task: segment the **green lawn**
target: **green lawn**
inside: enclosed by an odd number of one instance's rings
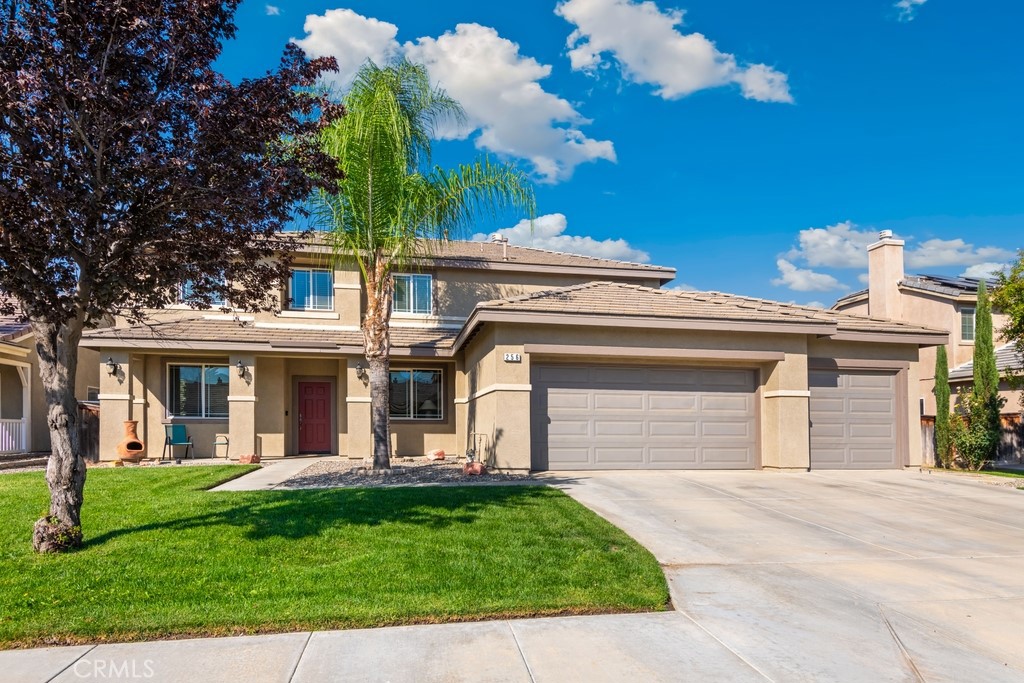
[[[989,475],[1011,478],[1024,478],[1024,471],[1017,469],[1009,469],[994,468],[981,470],[978,473]]]
[[[30,549],[31,526],[46,508],[47,494],[42,472],[0,475],[0,647],[139,639],[176,635],[228,634],[283,630],[368,627],[394,624],[550,614],[657,610],[665,607],[669,595],[663,575],[652,555],[619,530],[555,489],[532,486],[368,489],[211,493],[204,490],[238,474],[238,467],[129,468],[89,471],[83,515],[85,547],[65,556],[36,556]]]

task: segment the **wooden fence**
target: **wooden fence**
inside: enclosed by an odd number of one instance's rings
[[[1024,460],[1024,421],[1020,414],[1001,415],[1001,421],[1003,429],[1001,441],[997,453],[996,464],[1021,464]],[[921,417],[922,446],[925,463],[935,463],[935,452],[934,417]]]
[[[83,458],[91,462],[97,462],[99,458],[99,428],[100,410],[97,404],[79,403],[78,416],[78,431],[80,446]]]

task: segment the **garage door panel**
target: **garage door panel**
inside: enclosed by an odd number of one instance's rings
[[[618,436],[636,436],[641,437],[645,435],[645,425],[643,421],[638,419],[634,420],[627,420],[623,419],[615,420],[603,419],[593,421],[594,429],[593,433],[595,437]]]
[[[887,417],[894,414],[894,401],[890,399],[886,399],[850,398],[848,406],[849,413],[883,415]]]
[[[649,462],[653,464],[676,464],[682,466],[696,466],[699,462],[699,453],[697,447],[686,447],[688,448],[672,447],[667,448],[661,447],[652,447],[648,449],[649,458]]]
[[[893,468],[899,466],[896,396],[896,374],[890,371],[845,371],[841,372],[813,372],[809,374],[810,396],[810,428],[811,466],[815,469],[866,469]]]
[[[594,448],[595,461],[599,464],[634,464],[638,465],[644,463],[644,448],[635,446],[626,446],[601,446]]]
[[[548,404],[549,410],[569,409],[570,410],[588,410],[591,406],[590,402],[591,398],[590,393],[579,390],[572,390],[562,389],[556,392],[551,392],[548,396]]]
[[[737,421],[706,421],[701,424],[701,435],[705,437],[741,437],[745,438],[751,436],[749,423]]]
[[[595,409],[600,410],[642,410],[644,407],[644,395],[640,392],[610,392],[606,393],[595,393],[593,396],[593,404]]]
[[[888,447],[888,441],[893,441],[896,435],[895,426],[891,423],[865,424],[867,423],[855,423],[849,425],[849,437],[851,441],[860,440],[873,440],[880,441]]]
[[[576,419],[564,419],[552,420],[548,428],[549,435],[553,437],[560,436],[588,436],[590,427],[590,420],[585,418],[578,418]]]
[[[700,404],[702,412],[706,413],[713,412],[736,413],[746,414],[750,412],[750,401],[747,396],[734,396],[722,394],[705,394],[700,397]]]
[[[553,366],[533,365],[533,444],[535,465],[552,469],[751,468],[755,465],[754,395],[755,379],[754,371],[647,367],[570,366],[552,370]]]
[[[705,447],[702,454],[705,463],[721,466],[729,465],[732,466],[741,466],[748,462],[749,458],[749,451],[745,448],[711,447]]]
[[[888,374],[853,374],[847,375],[848,379],[847,386],[852,389],[877,389],[890,390],[894,389],[894,375]]]
[[[690,413],[697,411],[697,397],[692,395],[658,392],[648,394],[649,398],[649,408],[652,410],[669,410]]]
[[[664,420],[658,419],[648,421],[649,436],[654,437],[695,437],[697,434],[698,423],[691,420]]]

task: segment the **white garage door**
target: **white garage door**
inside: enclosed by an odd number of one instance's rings
[[[747,469],[755,467],[755,376],[752,370],[661,367],[534,365],[532,376],[532,449],[534,469],[571,470],[600,469]]]
[[[899,467],[897,440],[896,377],[893,372],[843,371],[812,371],[809,376],[810,394],[810,457],[812,469],[882,469]]]

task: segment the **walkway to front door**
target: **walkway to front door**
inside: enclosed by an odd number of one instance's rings
[[[332,427],[331,406],[331,382],[299,381],[298,386],[298,449],[299,453],[330,453],[332,445],[331,431]]]

